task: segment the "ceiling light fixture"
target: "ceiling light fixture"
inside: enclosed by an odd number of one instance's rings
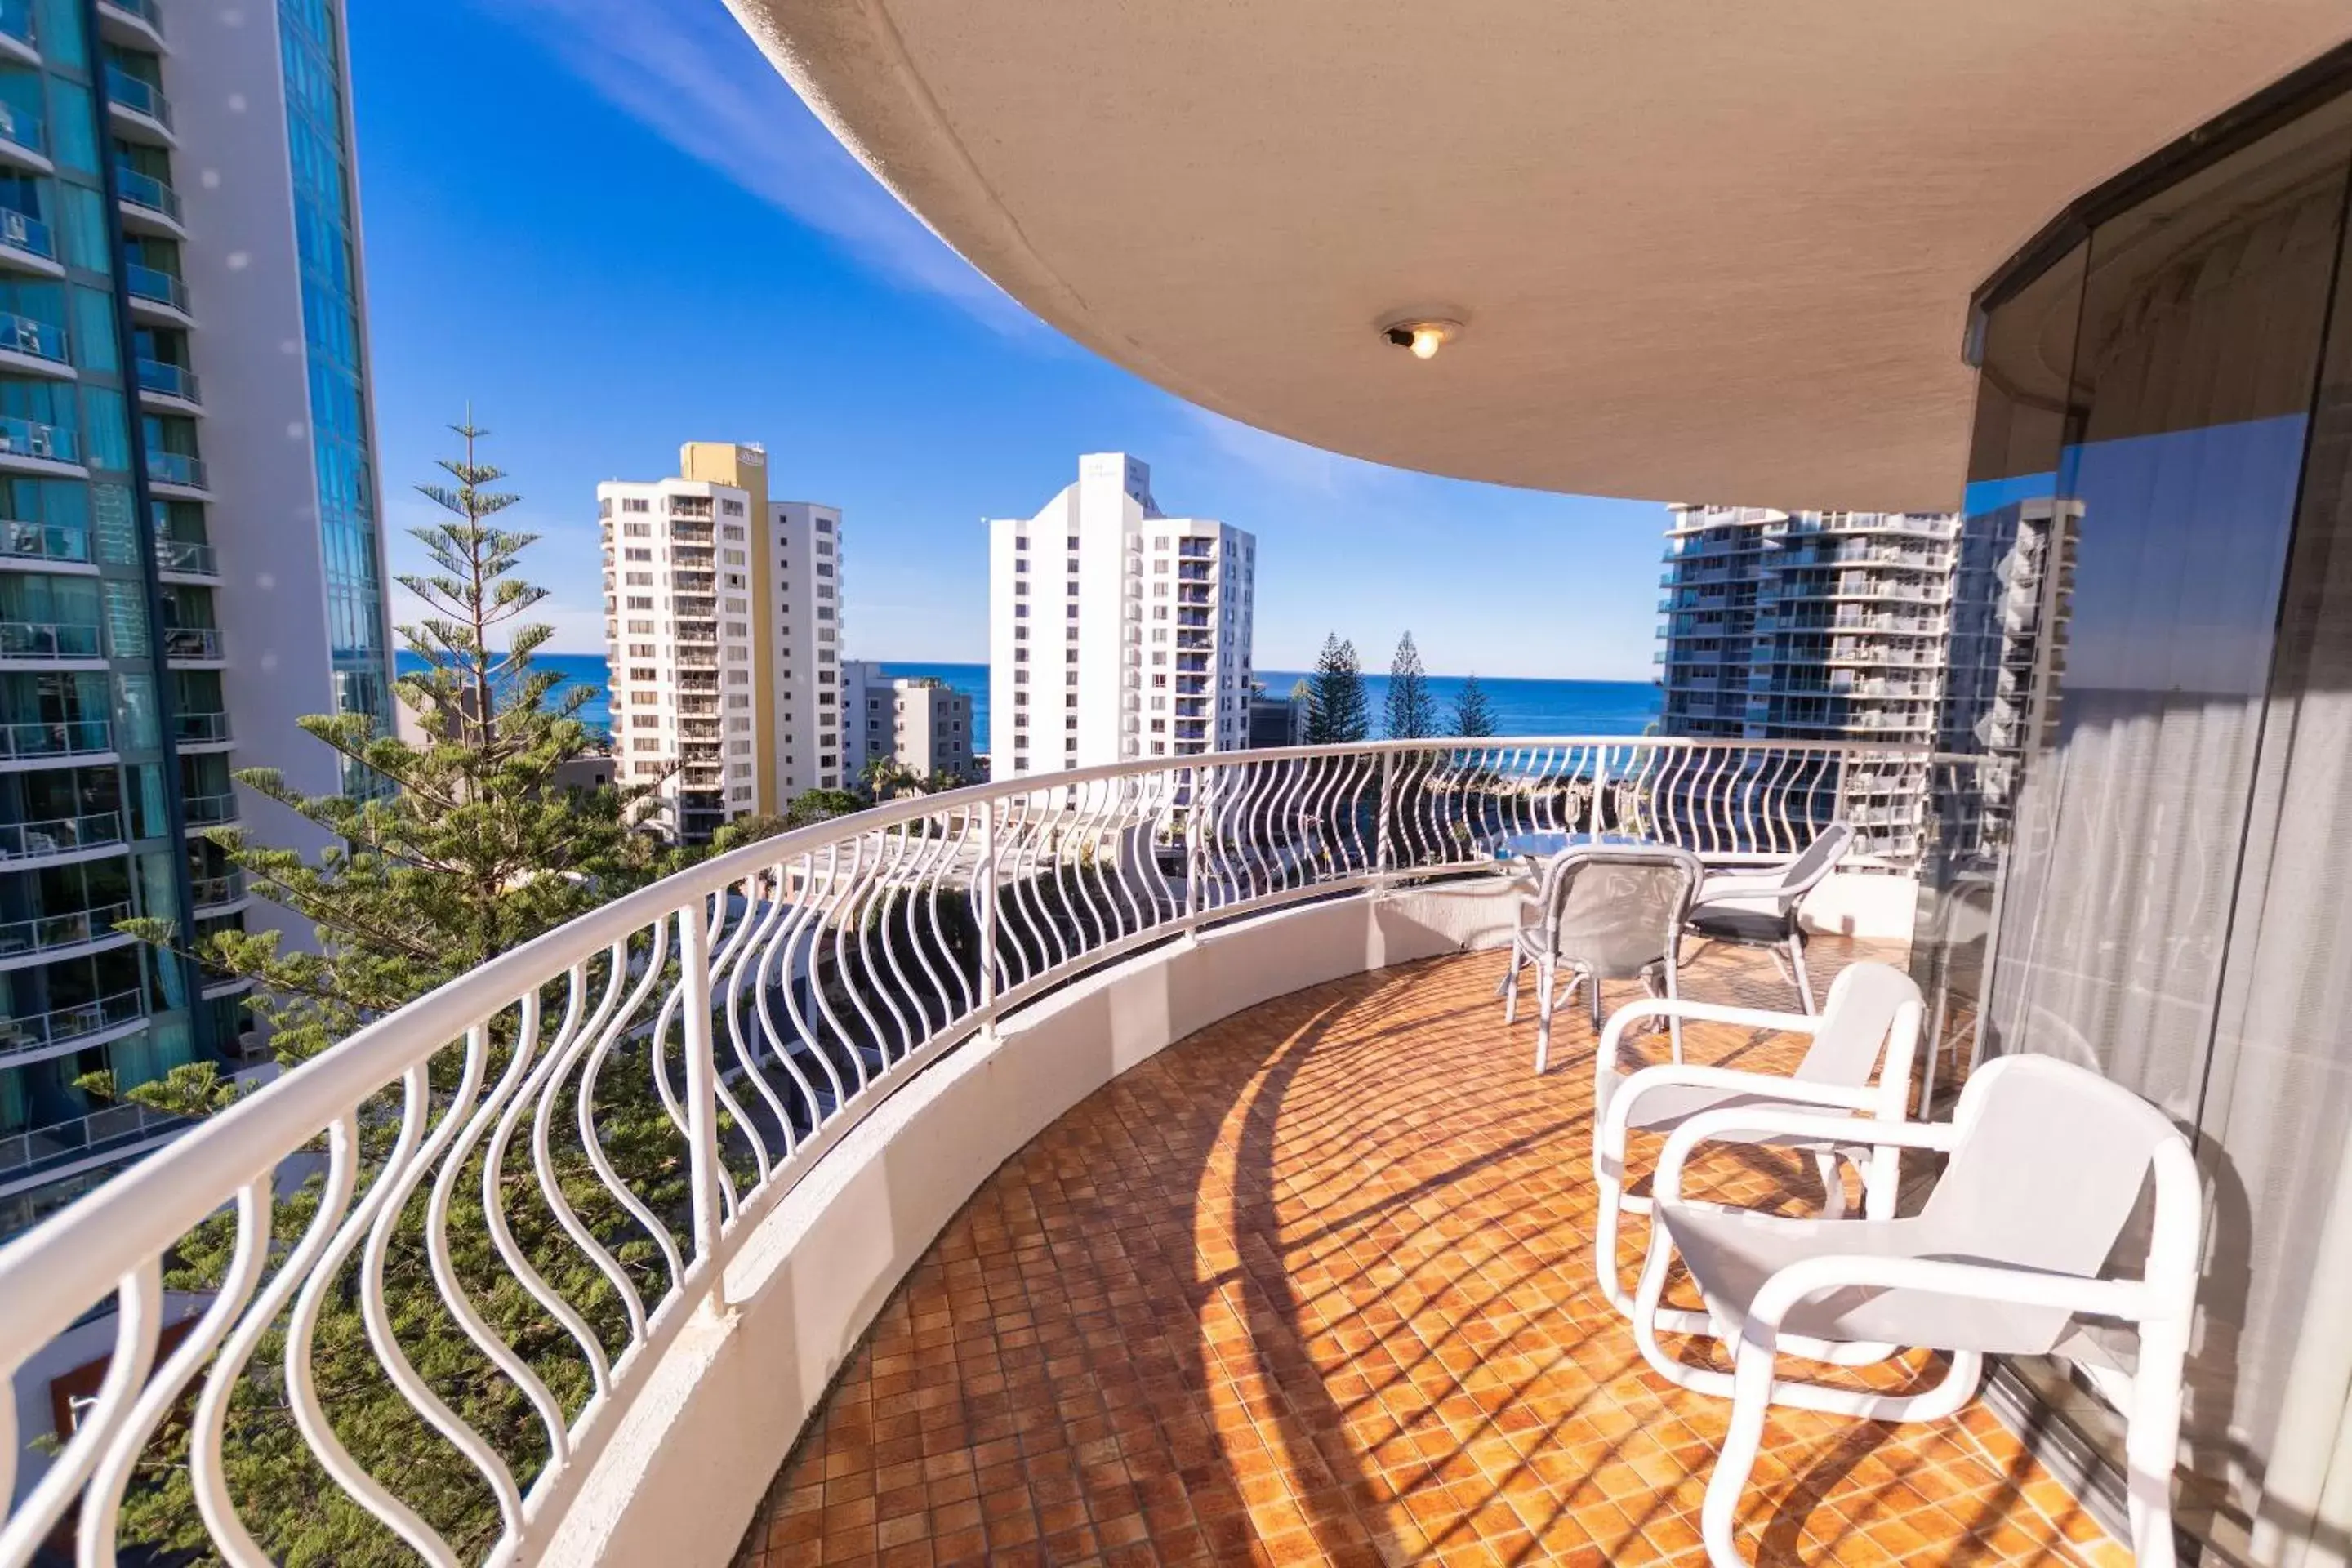
[[[1389,321],[1381,326],[1381,332],[1391,343],[1406,349],[1420,360],[1434,358],[1440,349],[1461,335],[1465,326],[1458,317],[1418,314]]]

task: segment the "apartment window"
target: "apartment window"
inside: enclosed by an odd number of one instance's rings
[[[657,728],[660,722],[658,715],[637,713],[630,716],[630,727],[635,729]]]
[[[814,527],[819,533],[832,533],[835,528],[835,520],[818,515],[814,520]],[[829,550],[821,546],[820,553],[830,553]]]
[[[1066,550],[1074,555],[1080,549],[1080,540],[1078,536],[1067,536]]]
[[[1074,577],[1079,573],[1079,563],[1077,557],[1072,556],[1067,560],[1066,570],[1069,574]]]
[[[742,525],[722,525],[719,531],[721,539],[740,543],[746,540],[746,531]]]
[[[1028,659],[1029,650],[1024,647],[1016,647],[1013,651],[1013,657],[1016,663],[1025,663]]]
[[[731,614],[744,614],[748,612],[748,603],[746,599],[730,597],[723,601],[723,609]]]
[[[1169,611],[1167,605],[1153,605],[1153,619],[1158,620],[1165,620],[1169,618]]]
[[[1025,708],[1028,702],[1028,694],[1024,691],[1016,691],[1014,696],[1015,707]]]
[[[651,667],[631,667],[629,676],[632,680],[651,683],[657,679],[656,670]]]
[[[651,611],[655,605],[651,595],[632,595],[627,598],[626,607],[631,610]]]
[[[656,648],[655,645],[647,644],[631,644],[628,648],[629,656],[633,658],[653,658],[656,656]],[[647,671],[640,679],[650,680],[655,678],[651,671]]]
[[[1171,563],[1165,558],[1157,560],[1153,563],[1153,571],[1156,575],[1169,573]]]
[[[727,706],[731,709],[744,709],[750,706],[749,694],[736,693],[728,695]]]
[[[730,565],[744,565],[748,563],[745,552],[740,550],[722,550],[721,554],[723,563]]]
[[[744,502],[732,499],[721,499],[720,503],[720,510],[726,516],[744,516],[746,510]]]
[[[815,553],[821,557],[829,557],[835,555],[835,547],[830,541],[820,540],[815,542]]]
[[[627,629],[632,635],[649,636],[655,634],[655,623],[650,620],[633,620],[628,623]],[[644,647],[643,653],[638,657],[650,657],[652,653],[651,647]]]
[[[1078,606],[1075,604],[1071,604],[1066,606],[1066,619],[1075,620],[1078,617]]]
[[[1152,630],[1152,640],[1156,643],[1165,642],[1169,640],[1168,629],[1164,627],[1157,627]],[[1155,663],[1159,659],[1155,655]]]
[[[1025,669],[1016,669],[1013,673],[1013,678],[1016,685],[1024,685],[1028,683],[1029,672]]]
[[[1066,729],[1074,732],[1078,728],[1077,715],[1073,714],[1066,716]]]
[[[1025,535],[1016,535],[1013,542],[1016,552],[1025,552],[1029,547],[1029,541]]]
[[[1024,579],[1014,583],[1013,591],[1016,597],[1026,597],[1029,590],[1029,584]]]
[[[816,596],[821,600],[832,600],[836,596],[834,589],[828,585],[819,584],[816,589]]]
[[[749,683],[749,672],[739,668],[730,668],[722,672],[722,679],[725,684],[734,685]]]
[[[599,504],[599,512],[600,518],[609,518],[612,510],[611,498],[600,498]]]
[[[1028,639],[1029,628],[1025,626],[1017,626],[1013,630],[1016,641],[1024,641]],[[1016,606],[1016,615],[1025,616],[1027,606]]]
[[[1013,566],[1016,574],[1024,574],[1028,572],[1029,564],[1026,556],[1016,556]]]
[[[816,574],[822,578],[832,578],[835,574],[835,566],[828,563],[819,562],[815,567]]]
[[[1164,665],[1167,661],[1167,654],[1163,651],[1155,651],[1151,657],[1151,663],[1155,666]],[[1161,678],[1155,678],[1156,682]]]
[[[1152,685],[1156,688],[1164,688],[1167,684],[1167,677],[1163,674],[1155,674],[1152,678]]]
[[[819,620],[831,620],[835,618],[835,612],[831,607],[821,605],[816,608],[816,615]],[[821,632],[821,636],[829,635]]]
[[[650,525],[646,523],[624,523],[624,537],[641,538],[649,538],[651,534]]]
[[[624,550],[624,559],[630,562],[650,562],[652,558],[651,549],[645,547],[629,547]]]
[[[648,513],[650,510],[649,501],[644,498],[624,498],[621,510],[625,513]]]

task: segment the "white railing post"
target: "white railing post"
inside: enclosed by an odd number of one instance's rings
[[[1206,768],[1197,763],[1186,770],[1187,789],[1184,825],[1185,905],[1186,940],[1196,937],[1199,919],[1203,910],[1202,886],[1205,858],[1202,826],[1207,806]]]
[[[1604,830],[1604,823],[1602,803],[1608,785],[1607,751],[1605,745],[1595,745],[1593,752],[1592,793],[1589,811],[1589,833],[1597,838]]]
[[[979,1006],[983,1015],[992,1015],[997,995],[998,873],[997,800],[992,799],[982,804],[978,867],[973,886],[973,910],[979,941]],[[995,1026],[992,1016],[983,1024],[983,1032],[992,1037]]]
[[[713,1267],[706,1300],[711,1308],[724,1310],[723,1273],[716,1268],[722,1211],[718,1137],[708,895],[698,890],[679,910],[681,984],[693,1249],[696,1264]]]
[[[1382,752],[1376,817],[1375,870],[1381,881],[1385,883],[1393,868],[1393,858],[1391,843],[1394,810],[1396,751],[1391,750]]]

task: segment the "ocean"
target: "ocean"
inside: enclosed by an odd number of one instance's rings
[[[1658,691],[1644,682],[1481,678],[1499,736],[1559,735],[1641,735],[1658,715]],[[987,750],[989,729],[988,667],[984,664],[886,662],[883,668],[892,677],[932,677],[972,696],[977,750]],[[585,722],[610,732],[610,709],[604,694],[608,666],[598,654],[541,654],[535,657],[534,665],[597,689],[597,695],[581,712]],[[1462,677],[1432,675],[1426,680],[1439,710],[1442,730],[1450,721],[1462,684]],[[1375,733],[1379,731],[1389,681],[1384,674],[1367,673],[1365,682]],[[1266,670],[1258,674],[1269,692],[1286,696],[1304,673]],[[414,657],[403,651],[400,668],[409,668]]]

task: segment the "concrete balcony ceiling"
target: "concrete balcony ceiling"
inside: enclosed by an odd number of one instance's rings
[[[945,240],[1046,321],[1171,392],[1245,422],[1327,448],[1416,469],[1545,489],[1638,496],[1721,496],[1817,507],[1933,510],[1958,501],[1972,384],[1960,353],[1969,293],[2072,200],[2352,35],[2342,0],[1983,0],[1969,5],[1605,6],[1497,0],[1463,10],[1396,0],[972,6],[959,0],[731,0],[777,66],[843,142]],[[1460,316],[1467,331],[1426,363],[1385,342],[1375,329],[1403,313]]]

